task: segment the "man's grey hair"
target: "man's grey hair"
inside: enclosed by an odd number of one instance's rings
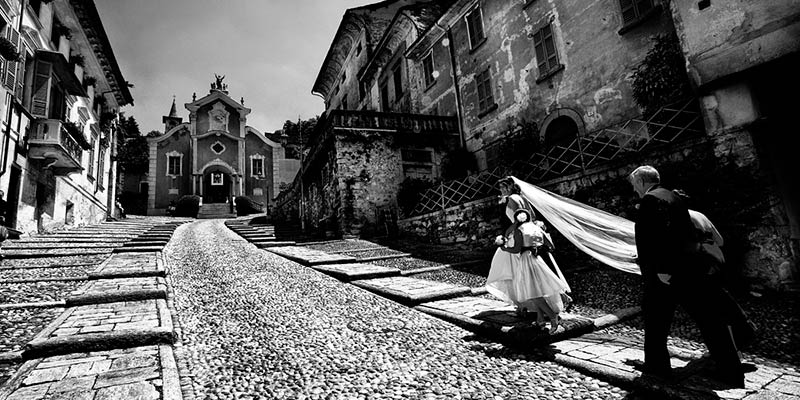
[[[643,183],[647,183],[660,184],[660,175],[658,171],[653,167],[648,165],[644,165],[637,168],[629,175],[629,180],[633,181],[633,179],[637,178],[641,179]]]

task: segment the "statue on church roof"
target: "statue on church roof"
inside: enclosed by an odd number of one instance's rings
[[[211,89],[214,90],[218,90],[223,91],[227,90],[227,84],[224,84],[223,81],[225,77],[224,75],[221,76],[214,73],[216,82],[211,84]]]

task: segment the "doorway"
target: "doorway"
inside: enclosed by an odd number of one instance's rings
[[[19,205],[21,176],[21,169],[16,166],[12,166],[10,170],[10,178],[7,197],[7,204],[6,217],[7,219],[5,223],[7,227],[16,228],[17,214]]]
[[[204,173],[203,180],[203,185],[204,193],[203,199],[204,203],[227,203],[231,195],[231,175],[220,170],[209,170]]]

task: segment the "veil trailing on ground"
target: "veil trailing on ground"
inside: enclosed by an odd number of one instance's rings
[[[550,224],[579,249],[596,259],[609,266],[630,273],[641,274],[636,261],[636,252],[634,228],[634,223],[626,219],[561,196],[512,177],[515,183],[520,187],[522,197],[531,203],[535,208]]]

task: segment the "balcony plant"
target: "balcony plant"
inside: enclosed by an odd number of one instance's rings
[[[63,128],[71,135],[74,137],[82,137],[83,133],[78,125],[71,121],[67,121],[62,123]]]
[[[70,57],[70,62],[71,64],[79,66],[83,68],[85,65],[85,58],[82,54],[76,53],[77,54],[72,54]]]
[[[94,76],[90,76],[88,75],[83,78],[83,83],[85,87],[93,86],[96,84],[97,80]]]
[[[8,39],[4,37],[0,37],[0,56],[9,61],[18,61],[21,56],[19,51],[17,45],[12,42]]]

